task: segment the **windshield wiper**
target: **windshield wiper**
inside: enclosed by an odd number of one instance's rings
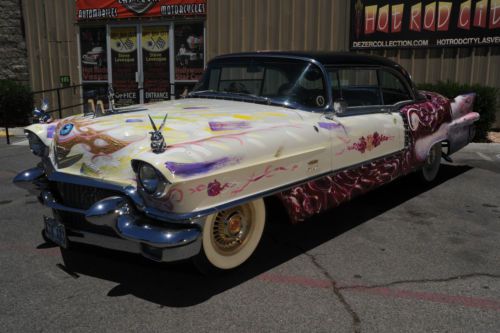
[[[217,92],[211,89],[209,89],[205,90],[193,91],[188,94],[188,96],[192,95],[196,95],[206,93],[215,93]]]

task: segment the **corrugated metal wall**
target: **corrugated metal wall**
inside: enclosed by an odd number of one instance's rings
[[[350,0],[208,0],[207,35],[207,55],[208,59],[220,54],[235,52],[261,50],[294,50],[347,51],[349,47]],[[500,46],[490,48],[459,48],[437,49],[391,50],[371,52],[394,59],[407,69],[417,83],[426,82],[431,83],[441,80],[450,80],[462,83],[477,83],[500,87]],[[497,111],[497,126],[500,126],[500,113]]]
[[[35,91],[50,89],[60,87],[59,76],[70,75],[71,85],[80,83],[77,41],[77,29],[75,23],[75,0],[22,0],[25,27],[26,41],[28,52],[31,88]],[[64,107],[80,103],[80,89],[66,89],[61,92],[61,103]],[[56,93],[35,94],[36,102],[45,97],[49,99],[51,110],[57,106],[57,98]],[[76,110],[66,110],[63,115],[74,114]]]
[[[217,55],[232,52],[260,50],[318,50],[347,51],[349,46],[349,21],[350,15],[349,0],[208,0],[207,35],[207,59]],[[32,89],[39,90],[59,87],[59,75],[70,75],[72,83],[79,83],[79,76],[77,38],[77,28],[75,24],[75,0],[22,0],[26,30]],[[390,58],[402,64],[412,75],[416,82],[435,82],[439,80],[450,80],[465,83],[478,83],[500,87],[500,46],[491,48],[466,48],[399,50],[376,51],[376,53]],[[80,91],[71,89],[63,93],[63,104],[78,103]],[[51,102],[55,107],[55,94],[51,94]],[[497,126],[500,126],[500,114],[497,114]]]

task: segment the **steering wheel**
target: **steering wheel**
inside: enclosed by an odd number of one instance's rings
[[[229,86],[229,87],[224,90],[227,92],[241,93],[250,94],[250,92],[244,84],[240,82],[232,82]]]

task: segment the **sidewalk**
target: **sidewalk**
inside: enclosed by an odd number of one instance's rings
[[[24,127],[13,127],[15,128],[10,128],[8,129],[9,133],[9,136],[13,137],[20,136],[24,136]],[[6,137],[6,133],[5,128],[0,128],[0,137]]]

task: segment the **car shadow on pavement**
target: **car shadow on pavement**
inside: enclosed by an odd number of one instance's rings
[[[432,184],[423,184],[416,175],[407,176],[332,210],[314,217],[304,223],[296,225],[288,224],[285,212],[276,204],[271,205],[268,215],[268,223],[265,234],[257,251],[243,266],[233,271],[213,277],[204,276],[197,272],[189,261],[171,264],[155,263],[140,256],[85,246],[78,246],[70,250],[61,250],[66,271],[75,277],[81,274],[118,283],[108,292],[108,296],[115,297],[130,295],[164,306],[173,307],[188,307],[204,302],[213,296],[239,285],[320,245],[331,240],[345,232],[360,225],[393,208],[471,169],[467,166],[442,165],[437,181]]]

